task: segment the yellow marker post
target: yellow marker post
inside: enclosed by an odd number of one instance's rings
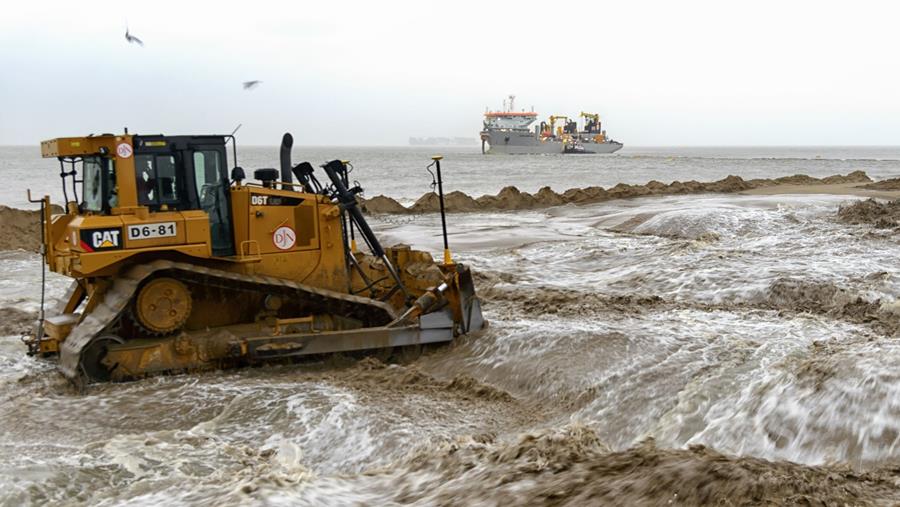
[[[431,157],[436,168],[438,190],[442,227],[444,250],[444,264],[447,265],[453,264],[451,253],[448,244],[448,238],[447,234],[445,210],[440,163],[443,157],[440,155],[435,155]]]

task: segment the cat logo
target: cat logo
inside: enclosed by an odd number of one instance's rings
[[[86,252],[90,252],[116,249],[120,249],[122,245],[121,240],[121,228],[103,228],[101,229],[84,229],[80,230],[80,245]]]

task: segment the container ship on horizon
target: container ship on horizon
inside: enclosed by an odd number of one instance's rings
[[[583,129],[579,131],[577,122],[566,116],[551,115],[548,122],[543,122],[532,127],[539,117],[536,112],[515,111],[515,96],[511,95],[504,102],[503,111],[485,111],[483,129],[480,134],[482,145],[482,153],[489,154],[499,153],[506,154],[574,154],[614,153],[623,147],[622,143],[610,139],[602,128],[598,114],[581,112],[579,116],[584,119]],[[561,126],[555,125],[561,120]]]

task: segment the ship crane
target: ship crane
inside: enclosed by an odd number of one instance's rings
[[[568,121],[568,117],[560,115],[552,115],[548,117],[550,122],[549,125],[549,131],[544,131],[547,132],[547,137],[553,136],[556,131],[555,125],[557,120],[564,120]],[[561,135],[561,131],[560,133],[557,135]]]
[[[542,133],[542,135],[546,133],[545,137],[551,137],[554,133],[561,138],[564,129],[561,126],[558,130],[555,125],[558,120],[565,120],[565,125],[569,126],[570,122],[568,116],[560,115],[551,115],[549,118],[550,122],[549,127],[549,132]]]
[[[601,131],[601,124],[599,114],[595,113],[587,113],[582,111],[579,115],[585,119],[585,132],[592,133]]]

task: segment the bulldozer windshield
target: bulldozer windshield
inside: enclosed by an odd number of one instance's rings
[[[99,212],[107,211],[109,208],[117,206],[117,200],[115,174],[112,160],[98,156],[92,156],[83,158],[82,179],[82,200],[81,207],[84,211]]]

